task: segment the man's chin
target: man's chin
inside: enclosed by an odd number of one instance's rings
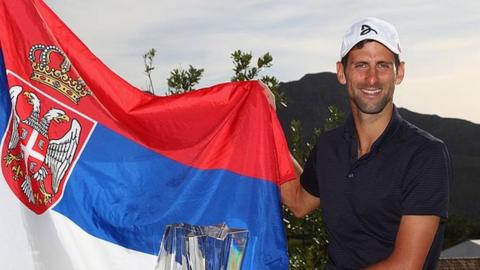
[[[385,108],[387,104],[367,104],[356,102],[355,104],[358,110],[363,113],[372,115],[381,113]]]

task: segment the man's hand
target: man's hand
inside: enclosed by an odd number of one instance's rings
[[[270,90],[268,86],[260,80],[258,81],[260,84],[264,89],[264,94],[265,94],[270,105],[271,105],[274,110],[276,110],[276,106],[275,97],[274,93]]]
[[[305,190],[301,185],[299,180],[302,173],[302,168],[291,154],[292,161],[296,172],[296,178],[283,184],[280,186],[281,196],[282,201],[292,212],[295,216],[299,218],[303,217],[317,208],[320,204],[320,199],[312,195]],[[275,95],[269,88],[266,84],[259,80],[260,85],[263,87],[265,96],[266,96],[269,103],[275,111],[276,109]]]

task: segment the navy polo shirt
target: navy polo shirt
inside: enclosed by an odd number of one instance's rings
[[[446,146],[442,141],[404,120],[394,108],[391,120],[382,134],[373,144],[369,153],[359,158],[357,156],[358,144],[353,119],[351,114],[344,125],[322,134],[319,139],[306,164],[300,181],[305,190],[320,198],[323,216],[329,241],[328,249],[329,261],[326,269],[358,269],[382,260],[392,253],[397,233],[402,215],[433,215],[440,216],[442,220],[423,269],[434,269],[440,253],[443,240],[444,220],[447,216],[449,185],[452,175],[450,158]]]

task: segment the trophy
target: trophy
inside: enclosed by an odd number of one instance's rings
[[[155,270],[240,270],[248,239],[248,230],[228,228],[226,224],[213,225],[209,226],[200,226],[180,223],[176,224],[167,225],[161,242],[159,254]]]

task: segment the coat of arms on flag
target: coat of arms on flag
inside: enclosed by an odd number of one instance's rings
[[[61,50],[53,46],[36,45],[31,48],[28,58],[32,64],[32,73],[31,80],[40,83],[38,87],[10,71],[7,72],[9,78],[13,83],[9,90],[12,107],[11,117],[7,132],[3,142],[1,154],[2,160],[1,164],[2,172],[9,186],[19,199],[29,208],[37,214],[41,214],[51,207],[61,198],[64,185],[73,166],[88,135],[94,126],[94,122],[66,105],[62,104],[46,94],[39,87],[50,87],[65,95],[75,104],[83,97],[90,93],[80,79],[75,80],[68,74],[70,63]]]

